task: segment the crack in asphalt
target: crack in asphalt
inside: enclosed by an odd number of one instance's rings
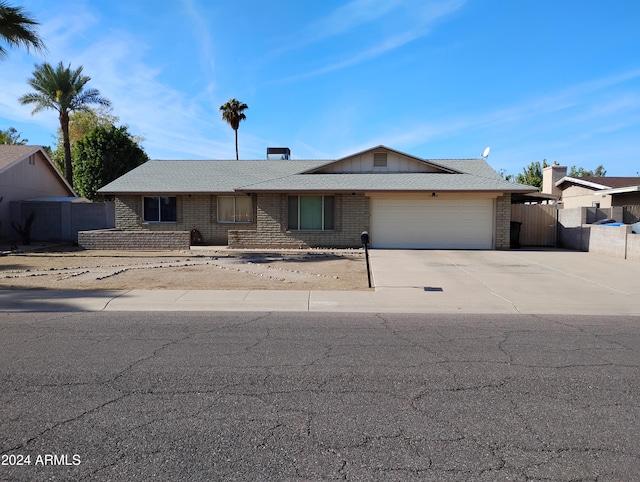
[[[565,331],[545,331],[541,337],[533,329],[494,328],[471,331],[470,325],[459,324],[448,335],[438,326],[429,326],[430,340],[422,335],[426,328],[398,322],[392,315],[375,315],[366,329],[352,334],[336,333],[320,342],[315,335],[293,337],[285,325],[274,323],[281,316],[266,312],[241,321],[157,334],[158,339],[149,339],[149,332],[141,328],[126,340],[151,342],[155,345],[101,381],[71,381],[32,383],[28,389],[104,386],[118,394],[31,434],[25,441],[0,450],[0,455],[31,449],[39,439],[55,439],[55,431],[93,415],[127,405],[144,406],[144,400],[155,400],[158,405],[140,413],[124,431],[106,435],[115,446],[109,458],[91,465],[79,476],[86,480],[105,475],[122,464],[131,463],[126,449],[141,432],[153,437],[161,426],[208,426],[213,436],[237,437],[248,451],[242,455],[214,440],[216,474],[232,478],[238,474],[237,467],[244,467],[260,459],[258,452],[300,460],[290,473],[302,479],[314,479],[313,464],[304,459],[309,450],[320,460],[328,459],[330,473],[345,480],[360,479],[363,473],[379,477],[444,477],[498,479],[508,474],[529,480],[596,480],[620,475],[608,469],[595,476],[591,468],[584,469],[584,476],[551,473],[556,464],[562,465],[567,460],[630,459],[640,464],[638,449],[605,446],[599,437],[591,441],[589,427],[571,427],[567,434],[555,435],[553,421],[531,418],[529,399],[555,406],[562,401],[568,410],[613,408],[632,417],[633,397],[612,402],[598,398],[587,404],[569,390],[559,393],[552,385],[543,393],[527,386],[532,376],[556,383],[565,370],[637,369],[633,363],[616,363],[594,355],[591,341],[597,341],[605,352],[634,353],[626,344],[606,339],[615,335],[594,333],[587,325],[556,324]],[[136,379],[125,377],[147,362],[178,346],[183,353],[209,342],[197,338],[237,330],[243,342],[195,366],[212,377],[216,385],[203,385],[200,389],[155,382],[148,387],[135,386]],[[75,336],[88,347],[118,343],[115,336],[92,336],[89,329]],[[573,331],[580,336],[549,350],[549,341]],[[394,357],[413,348],[414,357],[399,364]],[[466,454],[468,465],[452,467],[450,459]],[[180,410],[167,410],[178,398],[191,403]],[[147,455],[167,453],[155,445],[138,452]],[[15,401],[28,390],[14,388],[8,400]],[[375,457],[358,459],[363,452],[390,457],[378,462]],[[240,362],[246,354],[262,359],[260,363]],[[377,359],[371,349],[391,354],[387,359]],[[359,351],[370,354],[360,360],[346,357]],[[429,428],[422,432],[412,426],[419,419]],[[615,396],[616,391],[603,383],[597,388]],[[223,432],[225,426],[242,428],[242,433]],[[455,415],[470,417],[469,425],[460,424]],[[389,446],[403,456],[391,461]],[[233,373],[227,380],[216,380],[217,373]],[[247,413],[234,413],[233,407],[251,407]],[[507,430],[518,430],[519,440],[513,441]],[[392,379],[398,366],[404,375],[400,380]],[[495,426],[495,433],[486,434],[482,426]],[[293,348],[294,359],[284,358],[284,353]],[[27,339],[45,341],[44,333]],[[387,410],[387,406],[401,408],[401,414]],[[287,436],[298,443],[288,449]],[[0,377],[0,386],[6,386],[11,380]],[[559,355],[544,363],[546,353]],[[555,323],[554,319],[541,317],[540,322]],[[499,373],[496,367],[514,370]],[[572,444],[570,433],[579,434]],[[435,367],[440,370],[434,374],[427,372]],[[585,353],[600,361],[589,361]],[[298,368],[301,377],[292,378]],[[624,386],[616,390],[625,395]],[[473,344],[475,351],[464,350]],[[166,382],[173,382],[169,372]],[[346,359],[335,365],[340,356]]]

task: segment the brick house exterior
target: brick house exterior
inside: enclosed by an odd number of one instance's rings
[[[148,243],[158,250],[158,243],[166,242],[169,249],[176,249],[176,243],[185,249],[189,233],[197,229],[204,244],[228,246],[234,248],[255,248],[360,247],[360,234],[365,230],[383,239],[379,216],[375,216],[373,199],[381,206],[398,204],[398,216],[408,215],[407,219],[417,219],[427,234],[458,224],[452,234],[463,229],[465,222],[456,222],[456,213],[460,214],[465,207],[455,208],[456,199],[466,199],[469,206],[483,202],[485,225],[492,224],[480,243],[470,239],[470,249],[508,249],[510,244],[511,192],[532,192],[534,188],[506,182],[481,159],[467,160],[427,161],[381,146],[335,161],[150,161],[101,189],[101,193],[114,197],[116,230],[83,233],[79,240],[80,245],[87,243],[94,247],[100,244],[100,238],[111,248],[119,243],[126,249],[145,249],[144,232],[149,234]],[[291,228],[298,210],[303,210],[302,198],[315,199],[316,205],[329,197],[330,203],[317,216],[327,217],[328,228],[324,225],[311,229]],[[251,213],[244,213],[244,222],[221,220],[218,203],[221,197],[251,199]],[[145,221],[145,199],[156,196],[170,197],[174,207],[169,222]],[[429,224],[439,220],[421,216],[431,209],[435,212],[445,210],[452,218],[430,228]],[[385,166],[370,167],[374,155],[385,155]],[[126,237],[128,232],[139,233],[137,238]],[[160,233],[174,233],[173,237],[162,238]],[[472,228],[462,235],[473,235]],[[401,245],[403,233],[397,233]]]

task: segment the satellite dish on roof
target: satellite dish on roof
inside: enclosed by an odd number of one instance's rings
[[[485,148],[482,154],[482,157],[486,159],[488,156],[490,152],[490,148],[489,146]]]

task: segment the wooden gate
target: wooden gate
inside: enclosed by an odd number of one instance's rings
[[[519,240],[521,246],[556,246],[557,218],[557,210],[555,205],[543,204],[511,204],[511,221],[516,221],[521,223]]]

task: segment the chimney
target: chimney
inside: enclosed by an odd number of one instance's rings
[[[559,165],[556,161],[553,165],[543,168],[543,172],[542,193],[550,194],[558,196],[562,195],[559,187],[555,186],[555,183],[567,175],[567,167]]]
[[[286,147],[267,147],[267,160],[277,159],[286,160],[290,160],[290,149]]]

